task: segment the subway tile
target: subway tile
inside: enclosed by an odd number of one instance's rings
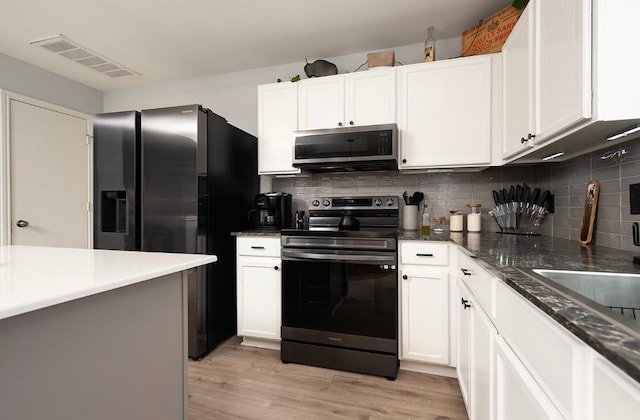
[[[620,216],[621,209],[618,207],[610,207],[606,206],[600,207],[599,205],[597,212],[597,217],[603,220],[607,219],[610,220],[621,220],[621,214]]]
[[[635,161],[622,164],[620,167],[621,174],[621,178],[625,178],[634,177],[640,175],[640,160]]]
[[[594,170],[591,174],[592,179],[597,179],[602,183],[607,180],[620,180],[620,168],[618,165]]]
[[[596,225],[597,231],[610,234],[621,234],[621,222],[618,220],[602,220],[598,219]]]
[[[599,196],[598,201],[598,206],[615,206],[620,207],[621,204],[620,199],[620,195],[619,193],[613,194],[602,194],[602,192]]]
[[[621,183],[620,178],[615,178],[617,179],[613,179],[600,182],[600,194],[613,193],[617,193],[619,194],[621,190],[620,187]]]
[[[621,248],[621,235],[617,235],[597,232],[595,236],[594,240],[592,244],[614,248],[619,249]]]

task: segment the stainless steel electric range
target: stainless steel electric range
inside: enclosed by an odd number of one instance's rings
[[[395,379],[398,371],[398,313],[397,240],[399,198],[395,196],[375,196],[371,197],[334,197],[309,199],[309,229],[282,229],[282,361],[365,373]]]

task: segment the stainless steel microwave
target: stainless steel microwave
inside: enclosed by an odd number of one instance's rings
[[[341,172],[387,170],[397,170],[398,131],[396,124],[379,125],[298,131],[294,132],[293,166],[311,172]]]

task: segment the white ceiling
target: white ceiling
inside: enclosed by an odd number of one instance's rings
[[[434,37],[438,39],[458,37],[465,29],[512,2],[512,0],[330,0],[320,1],[296,0],[63,0],[0,0],[0,52],[104,91],[275,65],[339,56],[358,52],[373,51],[424,41],[427,26],[434,26]],[[80,45],[141,73],[139,77],[114,79],[52,53],[28,42],[62,34]]]

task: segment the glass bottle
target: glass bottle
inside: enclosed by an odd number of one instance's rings
[[[430,62],[435,61],[435,40],[433,37],[433,26],[429,26],[427,29],[428,33],[428,36],[424,43],[424,62]]]
[[[431,224],[431,220],[427,204],[425,202],[422,213],[421,217],[422,225],[422,234],[425,235],[429,235],[430,233]]]

